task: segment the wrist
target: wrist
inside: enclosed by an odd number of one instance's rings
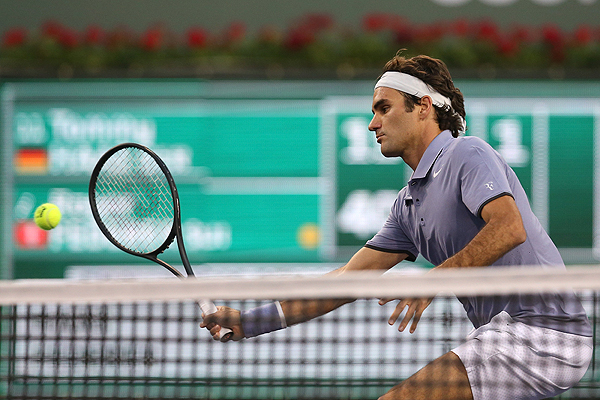
[[[274,302],[242,312],[240,316],[242,329],[246,338],[254,337],[266,333],[286,328],[287,326],[285,318],[279,302]]]

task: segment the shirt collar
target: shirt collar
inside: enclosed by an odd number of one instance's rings
[[[423,155],[416,169],[411,176],[411,180],[416,179],[421,179],[425,178],[441,152],[449,143],[454,138],[449,130],[445,130],[435,137],[429,145]]]

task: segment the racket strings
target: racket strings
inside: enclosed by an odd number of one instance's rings
[[[160,247],[169,236],[174,222],[174,205],[170,186],[164,173],[153,157],[140,149],[134,148],[125,148],[112,155],[104,164],[99,174],[95,187],[96,200],[98,213],[103,223],[111,235],[124,247],[135,252],[144,253],[151,253]]]

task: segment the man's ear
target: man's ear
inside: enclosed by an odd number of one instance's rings
[[[423,118],[427,117],[433,110],[433,106],[431,97],[427,95],[426,95],[421,98],[420,104],[417,106],[419,109],[419,115]]]

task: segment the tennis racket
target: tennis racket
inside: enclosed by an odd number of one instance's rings
[[[165,163],[150,148],[134,143],[124,143],[111,148],[100,158],[92,173],[89,185],[89,200],[93,216],[98,226],[107,239],[118,248],[130,254],[150,260],[164,267],[179,278],[185,277],[180,271],[157,257],[172,244],[176,237],[179,252],[187,277],[195,277],[186,253],[182,235],[179,196],[174,180]],[[206,316],[218,310],[211,300],[199,300],[200,308]],[[221,328],[221,341],[227,340],[232,334],[231,329]]]

